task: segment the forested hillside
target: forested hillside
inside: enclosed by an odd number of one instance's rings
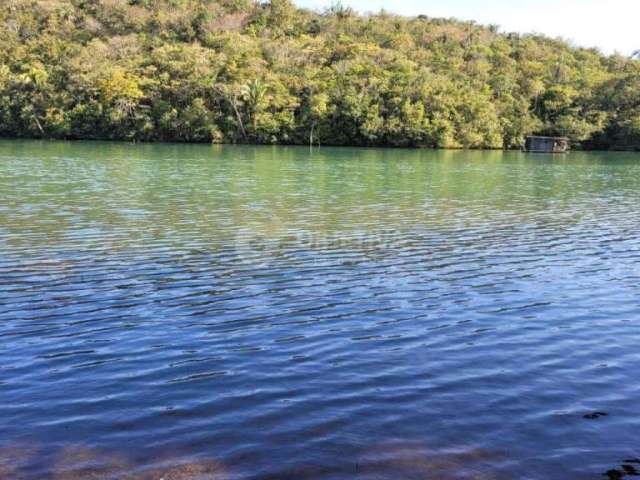
[[[561,41],[538,36],[499,33],[497,28],[422,16],[410,19],[383,13],[363,16],[338,5],[323,13],[300,10],[287,0],[256,3],[246,0],[3,0],[0,10],[0,136],[157,141],[416,146],[452,148],[518,148],[527,134],[562,134],[593,148],[631,148],[640,145],[640,61],[617,56],[606,56],[595,50],[575,48]]]

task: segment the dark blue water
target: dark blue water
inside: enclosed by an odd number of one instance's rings
[[[640,156],[628,154],[576,153],[562,158],[503,153],[274,148],[15,142],[0,142],[0,479],[166,479],[598,479],[633,473],[640,455],[640,230]]]

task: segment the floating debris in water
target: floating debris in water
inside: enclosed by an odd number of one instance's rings
[[[623,463],[622,468],[627,475],[634,476],[640,476],[640,471],[637,470],[633,465],[629,464],[624,464]]]
[[[608,480],[618,480],[622,479],[625,475],[621,470],[613,469],[606,471],[604,475],[604,476],[608,478]]]
[[[583,417],[583,418],[588,419],[598,419],[602,417],[608,416],[608,413],[604,412],[592,412],[594,413],[586,414]]]
[[[621,467],[617,469],[610,469],[602,475],[609,480],[618,480],[628,476],[640,476],[640,470],[633,464],[640,465],[640,459],[636,458],[632,458],[623,460]]]

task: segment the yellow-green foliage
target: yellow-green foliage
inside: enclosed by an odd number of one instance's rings
[[[616,56],[608,57],[592,49],[575,48],[562,41],[533,35],[501,34],[496,27],[427,17],[406,18],[384,13],[364,17],[338,4],[322,13],[298,9],[288,0],[257,3],[250,0],[6,0],[0,10],[0,136],[129,139],[152,141],[181,141],[414,146],[457,148],[512,148],[521,145],[526,135],[533,133],[567,135],[592,147],[640,146],[640,61]]]

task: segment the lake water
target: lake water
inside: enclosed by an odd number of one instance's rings
[[[0,479],[298,479],[598,479],[635,471],[640,450],[640,154],[574,153],[567,156],[534,156],[521,153],[209,146],[1,141],[0,154]]]

